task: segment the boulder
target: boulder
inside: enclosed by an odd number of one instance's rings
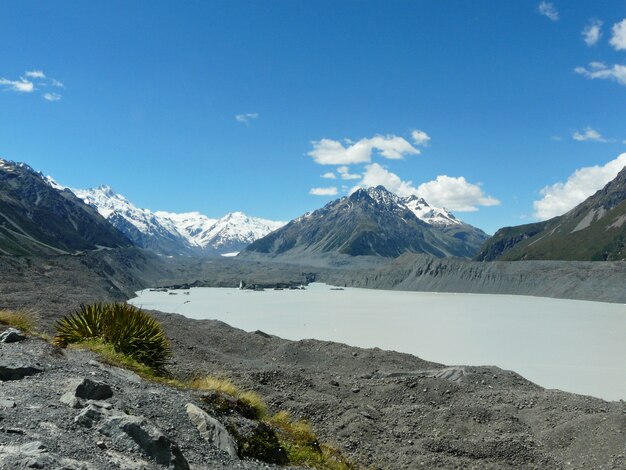
[[[100,433],[110,438],[115,442],[127,442],[134,445],[145,455],[155,460],[158,464],[166,466],[175,470],[188,470],[189,466],[177,444],[170,439],[159,429],[146,418],[139,416],[131,416],[117,410],[110,410],[90,404],[74,419],[76,423],[82,426],[95,429]]]
[[[188,403],[186,406],[186,411],[189,418],[197,428],[202,438],[211,445],[225,452],[234,459],[238,457],[236,442],[223,425],[194,404]]]
[[[86,378],[76,387],[75,396],[79,398],[94,400],[101,400],[109,398],[113,396],[113,392],[110,386],[102,382],[96,381]]]
[[[12,365],[0,365],[0,381],[20,380],[27,376],[34,375],[43,372],[43,370],[39,368],[26,365],[22,364],[14,364]]]
[[[11,343],[23,341],[27,337],[20,330],[13,328],[9,328],[0,334],[0,343]]]

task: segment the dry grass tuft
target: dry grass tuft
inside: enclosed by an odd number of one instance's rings
[[[16,311],[6,310],[0,310],[0,325],[16,328],[27,334],[32,334],[36,332],[39,322],[39,316],[35,311],[26,309],[14,310]]]

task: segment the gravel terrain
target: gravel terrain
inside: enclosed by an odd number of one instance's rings
[[[240,385],[261,393],[271,406],[292,410],[296,416],[310,419],[316,432],[326,441],[333,442],[364,468],[517,469],[626,469],[626,404],[540,388],[515,373],[494,367],[457,366],[451,367],[424,361],[414,356],[375,349],[360,349],[341,344],[311,340],[294,342],[267,335],[262,332],[247,333],[220,322],[208,320],[190,320],[178,315],[155,312],[176,344],[176,359],[173,370],[182,375],[221,374],[231,377]]]
[[[23,342],[0,345],[0,469],[36,468],[78,470],[147,469],[169,468],[180,469],[207,469],[222,468],[245,469],[267,469],[276,467],[260,462],[239,460],[205,442],[187,414],[185,406],[189,403],[201,406],[200,393],[184,391],[144,381],[134,373],[102,364],[90,352],[60,349],[35,338],[28,338]],[[110,398],[108,393],[93,396],[100,399],[90,400],[78,397],[77,385],[85,379],[110,387]],[[29,370],[24,377],[17,373],[9,380],[8,370]],[[171,464],[158,465],[155,460],[171,460]],[[95,414],[102,422],[92,419]]]
[[[292,342],[257,332],[246,333],[219,322],[190,320],[182,316],[155,312],[173,343],[175,359],[170,369],[182,378],[208,374],[229,376],[241,387],[259,392],[273,409],[290,409],[295,417],[309,419],[323,441],[333,443],[363,468],[518,469],[626,469],[626,404],[544,389],[515,374],[494,367],[448,366],[426,362],[414,356],[375,349],[359,349],[340,344],[311,340]],[[192,468],[265,468],[262,463],[233,461],[193,436],[198,433],[185,414],[185,404],[194,403],[192,395],[139,381],[132,375],[95,364],[84,353],[60,352],[36,340],[0,346],[0,369],[14,359],[26,366],[45,370],[17,381],[0,381],[0,403],[16,406],[0,406],[0,451],[14,458],[20,446],[39,441],[47,450],[27,447],[22,450],[34,459],[41,454],[57,459],[73,459],[64,468],[111,468],[109,453],[119,460],[121,468],[141,468],[148,459],[131,445],[118,447],[93,431],[72,421],[82,412],[58,401],[74,380],[89,377],[108,383],[113,389],[113,412],[144,417],[176,444]],[[208,284],[233,281],[247,272],[250,277],[290,280],[311,272],[299,266],[265,272],[263,263],[248,265],[219,260],[190,271],[184,262],[167,269],[142,257],[125,259],[108,252],[85,259],[66,257],[43,259],[0,257],[0,308],[34,307],[46,328],[81,302],[125,298],[125,293],[150,285],[203,279]],[[390,267],[367,277],[379,287],[393,286],[404,274]],[[497,273],[474,262],[477,270],[473,275],[496,284]],[[596,265],[604,291],[619,291],[608,280],[607,265]],[[427,279],[446,276],[433,263],[423,275]],[[578,273],[582,283],[591,282],[581,265],[569,271]],[[622,265],[612,265],[621,286]],[[329,271],[319,271],[318,275],[329,280]],[[103,422],[130,417],[108,416]],[[343,269],[341,276],[358,276]],[[501,282],[513,284],[514,275]],[[107,449],[96,446],[103,439]],[[374,275],[389,274],[390,280]],[[140,462],[138,467],[131,467],[129,462]],[[29,356],[20,361],[19,354]]]

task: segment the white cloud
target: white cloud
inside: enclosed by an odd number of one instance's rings
[[[52,78],[49,79],[42,70],[31,70],[29,71],[25,71],[23,76],[16,80],[12,80],[5,78],[0,78],[0,87],[6,91],[11,91],[21,93],[32,93],[48,86],[63,87],[63,84],[57,80]],[[46,101],[57,101],[61,99],[61,95],[54,93],[43,93],[42,96]],[[37,80],[37,86],[36,88],[33,79]]]
[[[330,139],[323,139],[312,142],[313,149],[307,154],[313,158],[316,163],[323,165],[344,165],[370,162],[374,151],[383,157],[389,159],[401,159],[406,155],[421,153],[408,142],[404,138],[393,135],[382,136],[377,135],[371,138],[365,138],[355,142],[348,141],[346,146],[338,141]]]
[[[235,115],[235,119],[239,122],[248,123],[249,121],[257,119],[260,115],[257,113],[246,113],[242,114]]]
[[[336,179],[336,175],[332,172],[328,172],[321,175],[321,178],[330,179]]]
[[[617,175],[626,165],[626,153],[622,153],[615,159],[602,166],[585,167],[577,170],[569,176],[566,182],[559,182],[541,189],[540,193],[543,197],[533,203],[535,217],[541,220],[548,219],[565,213],[570,210],[603,187]]]
[[[583,132],[577,131],[573,133],[572,138],[577,141],[591,141],[605,143],[610,142],[599,133],[599,132],[594,129],[590,127],[586,127]]]
[[[43,96],[43,98],[47,101],[57,101],[61,100],[62,96],[56,93],[45,93]]]
[[[582,33],[584,41],[589,47],[596,45],[602,35],[601,29],[603,22],[597,19],[591,19],[588,25],[583,29]]]
[[[454,211],[465,212],[477,211],[479,206],[492,206],[499,205],[500,201],[490,196],[484,194],[482,189],[479,184],[470,183],[463,177],[452,177],[445,175],[440,175],[434,180],[420,185],[417,189],[417,194],[433,205],[446,208]]]
[[[315,187],[310,189],[309,194],[319,196],[334,196],[338,194],[338,192],[337,187]]]
[[[24,75],[30,78],[35,78],[42,79],[46,78],[46,76],[43,71],[39,70],[35,70],[31,71],[26,71]]]
[[[344,180],[351,180],[360,179],[362,175],[358,174],[351,174],[350,175],[348,166],[341,166],[337,168],[337,172],[339,173],[341,179]]]
[[[609,42],[616,50],[626,50],[626,18],[620,22],[615,24],[612,28],[612,36]]]
[[[500,201],[484,194],[482,188],[477,184],[470,183],[463,177],[452,177],[445,175],[438,176],[435,180],[427,182],[415,187],[411,181],[404,181],[397,175],[389,171],[377,163],[366,165],[366,171],[362,179],[353,190],[363,187],[373,187],[381,185],[399,196],[404,197],[415,195],[422,197],[430,204],[436,207],[444,207],[452,211],[469,212],[478,210],[478,206],[490,206],[499,205]]]
[[[30,81],[21,77],[19,80],[11,80],[4,78],[0,78],[0,85],[4,86],[6,90],[18,92],[23,93],[30,93],[34,91],[34,84]]]
[[[559,14],[556,8],[553,3],[543,1],[539,4],[538,9],[539,13],[553,21],[559,21]]]
[[[626,86],[626,66],[622,65],[616,64],[611,67],[606,66],[604,63],[598,62],[591,62],[587,68],[583,67],[576,67],[575,72],[584,76],[589,79],[604,79],[616,81],[620,85]]]
[[[415,145],[422,146],[427,145],[428,143],[431,139],[429,135],[425,132],[421,130],[412,130],[411,136]]]

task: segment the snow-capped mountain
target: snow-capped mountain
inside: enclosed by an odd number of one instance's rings
[[[120,194],[116,193],[108,185],[85,190],[71,189],[77,196],[94,208],[117,228],[128,236],[135,244],[163,255],[206,256],[228,254],[240,251],[251,242],[266,235],[285,223],[247,216],[241,212],[230,213],[219,219],[210,218],[197,212],[175,213],[160,211],[155,212],[137,207]]]
[[[283,226],[285,222],[275,221],[247,216],[242,212],[232,212],[219,219],[211,219],[197,212],[185,213],[180,214],[160,211],[156,213],[159,218],[170,220],[175,224],[178,232],[183,234],[191,244],[207,249],[217,250],[221,254],[237,252],[254,241]]]
[[[440,226],[459,225],[463,223],[445,208],[437,208],[429,205],[424,199],[414,195],[402,199],[402,201],[419,219],[431,225]]]
[[[124,248],[132,246],[130,240],[109,224],[97,211],[85,204],[71,192],[54,187],[41,173],[36,171],[26,164],[0,159],[0,255],[52,255],[94,251],[106,248]]]
[[[396,257],[406,252],[423,253],[438,257],[473,257],[488,236],[478,229],[459,221],[446,211],[432,208],[425,201],[411,198],[403,199],[379,186],[366,189],[359,189],[348,196],[330,202],[322,208],[295,219],[285,226],[252,243],[242,252],[241,256],[253,256],[264,255],[294,259],[309,259],[318,255],[337,253],[343,255],[362,256]]]

